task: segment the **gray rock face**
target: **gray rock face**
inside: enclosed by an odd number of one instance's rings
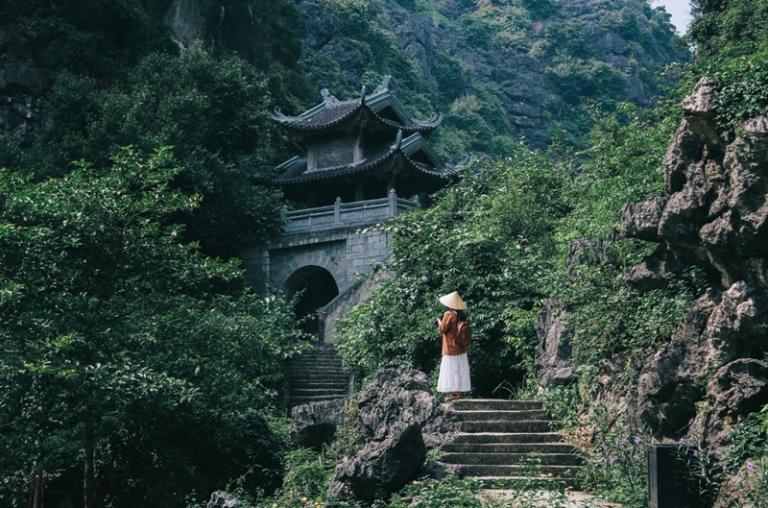
[[[351,492],[357,499],[370,502],[379,497],[383,497],[402,488],[407,482],[417,477],[426,457],[426,447],[422,438],[421,429],[418,424],[412,423],[401,430],[393,433],[383,440],[370,442],[352,458],[339,466],[336,471],[331,491],[337,495],[344,490]]]
[[[736,474],[722,483],[716,500],[712,508],[759,508],[764,505],[765,499],[760,492],[760,486],[762,479],[766,473],[762,469],[761,465],[748,460],[738,471]]]
[[[316,402],[295,406],[291,411],[291,415],[294,428],[294,441],[300,446],[317,450],[321,450],[323,445],[332,442],[338,428],[343,422],[345,411],[346,399]]]
[[[742,421],[749,413],[760,410],[768,401],[768,364],[759,360],[748,358],[742,358],[729,363],[718,370],[707,385],[706,397],[707,405],[697,416],[691,428],[691,434],[697,441],[709,443],[709,454],[716,460],[724,458],[727,446],[730,442],[730,432],[734,426]]]
[[[660,244],[656,252],[634,269],[630,279],[637,286],[654,287],[694,263],[703,269],[711,282],[709,291],[699,298],[668,344],[651,354],[642,368],[634,395],[630,397],[629,408],[637,421],[651,429],[660,437],[679,437],[686,434],[708,450],[714,460],[722,458],[729,443],[729,431],[750,412],[757,410],[768,402],[768,366],[762,361],[768,336],[768,162],[768,117],[757,117],[745,123],[739,137],[728,144],[719,134],[713,110],[717,102],[717,86],[711,79],[703,78],[692,95],[683,102],[684,117],[666,157],[665,197],[625,207],[622,232],[625,236],[654,241]]]
[[[428,448],[437,447],[454,428],[453,417],[431,394],[428,379],[424,373],[413,370],[384,369],[378,373],[350,404],[358,409],[352,424],[357,434],[366,444],[364,448],[337,467],[329,492],[333,496],[350,496],[359,500],[370,501],[375,497],[385,497],[417,477],[422,470]]]
[[[497,93],[507,114],[511,134],[521,135],[534,145],[545,145],[548,139],[547,123],[558,115],[558,108],[574,106],[555,100],[569,92],[563,88],[554,45],[563,43],[560,33],[567,30],[580,31],[586,51],[598,61],[619,70],[619,96],[623,99],[647,104],[653,95],[650,84],[643,76],[645,70],[651,70],[682,57],[670,44],[673,38],[671,29],[666,33],[638,3],[630,0],[613,0],[609,2],[559,1],[547,14],[531,17],[521,16],[519,26],[514,28],[513,40],[494,40],[491,34],[480,35],[476,17],[482,8],[473,2],[452,1],[436,2],[437,15],[407,8],[396,0],[373,2],[382,11],[374,23],[385,33],[394,35],[397,46],[409,59],[413,66],[434,88],[439,88],[438,77],[446,73],[442,67],[446,54],[457,60],[472,79],[465,83],[460,75],[451,76],[457,86],[448,92],[459,96],[478,92],[477,84]],[[304,18],[304,53],[301,66],[322,76],[329,62],[337,63],[349,89],[358,90],[360,78],[366,70],[395,73],[394,69],[377,68],[360,49],[354,34],[344,33],[344,20],[337,19],[321,0],[301,0],[300,5]],[[644,40],[643,56],[639,57],[635,51],[642,46],[632,37],[638,37],[619,28],[613,20],[625,14],[632,18]]]
[[[560,298],[553,298],[545,301],[538,316],[535,327],[538,343],[535,353],[535,371],[540,387],[568,385],[574,379],[575,367],[572,362],[574,338],[568,324],[569,310]],[[607,248],[615,239],[615,235],[598,240],[579,238],[573,241],[569,248],[567,264],[567,272],[569,279],[577,275],[577,268],[582,265],[614,262]]]
[[[230,494],[224,491],[216,491],[212,494],[206,508],[240,508],[242,504],[239,500]]]
[[[572,338],[566,322],[568,313],[562,302],[556,299],[551,299],[544,302],[542,309],[537,318],[536,331],[539,341],[535,354],[535,366],[540,386],[555,386],[567,384],[573,379],[574,369],[571,363],[572,347]]]
[[[384,440],[387,436],[400,432],[415,423],[421,429],[424,443],[430,448],[437,446],[444,435],[453,429],[453,421],[450,414],[431,393],[431,388],[427,377],[422,371],[410,370],[385,369],[380,371],[356,397],[355,402],[358,408],[356,427],[358,434],[366,441]]]

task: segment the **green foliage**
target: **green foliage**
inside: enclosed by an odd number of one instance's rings
[[[716,108],[716,115],[718,122],[726,137],[733,139],[741,125],[746,120],[764,114],[768,111],[768,44],[764,44],[753,53],[736,57],[718,57],[700,65],[701,72],[716,80],[719,86]]]
[[[0,6],[0,20],[5,28],[0,44],[0,54],[10,61],[31,62],[39,68],[56,71],[65,69],[69,71],[110,80],[124,73],[146,53],[160,50],[171,51],[173,46],[162,21],[151,2],[126,0],[70,0],[66,2],[51,2],[44,0],[26,0],[22,2],[3,2]]]
[[[598,427],[594,433],[594,447],[591,453],[587,455],[584,465],[581,469],[579,475],[583,485],[600,496],[620,503],[628,508],[645,508],[648,502],[647,469],[647,447],[650,439],[641,434],[621,425],[608,425],[597,412],[594,419]]]
[[[37,183],[30,174],[0,170],[0,338],[4,353],[0,360],[0,468],[20,483],[0,485],[4,503],[15,507],[26,491],[25,478],[35,467],[48,472],[61,490],[72,492],[73,475],[78,474],[103,486],[107,506],[180,505],[182,493],[195,491],[205,494],[240,476],[252,488],[274,488],[279,480],[281,444],[261,415],[274,403],[282,376],[281,361],[306,348],[289,306],[279,299],[226,290],[242,273],[238,263],[206,258],[195,244],[182,241],[185,229],[172,219],[197,207],[201,197],[175,189],[173,183],[182,171],[166,149],[146,159],[131,150],[117,153],[109,167],[101,169],[79,162],[68,174]]]
[[[440,339],[434,323],[441,311],[436,297],[457,289],[469,303],[474,340],[469,357],[475,373],[473,381],[480,393],[488,393],[503,379],[516,378],[531,367],[535,338],[533,327],[538,299],[549,293],[555,244],[553,221],[565,212],[561,199],[562,175],[545,158],[518,145],[515,156],[501,163],[481,165],[460,184],[443,192],[434,207],[404,216],[388,227],[394,253],[390,267],[395,273],[395,278],[376,291],[374,297],[350,313],[339,330],[338,345],[347,364],[364,377],[386,366],[408,366],[430,372],[437,366],[440,353]]]
[[[374,504],[374,508],[491,508],[491,504],[481,498],[481,484],[471,479],[463,479],[450,475],[439,481],[427,478],[415,481],[408,485],[402,490],[391,498],[388,503],[381,502]]]
[[[394,75],[399,95],[417,117],[436,111],[446,113],[445,121],[432,140],[439,155],[449,159],[463,153],[474,152],[496,157],[507,157],[530,121],[546,123],[547,134],[533,142],[542,144],[560,128],[572,134],[565,139],[569,145],[584,146],[583,134],[592,126],[594,108],[610,112],[622,101],[635,96],[627,87],[629,76],[639,77],[649,91],[660,91],[663,83],[651,61],[669,61],[682,57],[668,17],[649,7],[612,1],[602,2],[592,22],[630,37],[626,51],[626,64],[605,59],[587,25],[561,9],[557,2],[519,0],[507,2],[427,2],[422,0],[399,3],[456,40],[454,45],[492,52],[491,59],[479,65],[521,61],[521,54],[528,54],[546,69],[545,88],[553,91],[540,111],[523,110],[516,114],[514,104],[525,104],[529,90],[510,90],[505,72],[499,72],[499,78],[481,79],[483,72],[437,48],[423,58],[414,58],[393,35],[391,19],[381,2],[362,2],[355,0],[322,0],[318,8],[336,20],[328,36],[337,41],[331,57],[326,49],[318,50],[310,46],[302,57],[302,66],[307,69],[310,82],[326,87],[339,97],[354,97],[359,93],[361,80],[368,85],[374,85],[384,73]],[[467,108],[467,98],[473,102],[473,107]]]
[[[689,36],[697,46],[697,52],[700,58],[721,57],[738,57],[755,51],[758,47],[762,46],[768,35],[768,5],[762,0],[692,0],[694,11],[696,15],[689,31]]]
[[[236,57],[215,59],[201,50],[191,50],[178,57],[161,54],[150,55],[139,63],[125,84],[99,91],[94,80],[65,73],[61,74],[46,100],[49,120],[44,128],[38,130],[21,163],[36,170],[40,176],[59,175],[68,170],[69,161],[85,158],[102,167],[115,147],[131,145],[145,154],[164,144],[173,146],[183,169],[174,179],[174,185],[186,192],[199,194],[203,200],[198,208],[183,213],[180,217],[187,226],[187,237],[200,241],[207,252],[225,256],[237,255],[243,246],[269,238],[279,227],[280,195],[273,190],[265,188],[244,174],[243,167],[251,167],[273,159],[275,145],[275,128],[268,114],[271,101],[265,77],[244,61]]]
[[[273,498],[261,500],[260,506],[266,506],[276,508],[295,508],[302,507],[311,508],[325,506],[325,493],[334,468],[334,462],[324,459],[324,456],[307,449],[295,449],[285,455],[285,465],[286,471],[281,488]]]

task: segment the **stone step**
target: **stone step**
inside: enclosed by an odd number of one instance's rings
[[[534,420],[548,420],[548,416],[546,412],[542,410],[464,410],[458,411],[454,410],[453,413],[459,421],[475,421],[498,420],[511,421]]]
[[[336,400],[345,399],[347,396],[335,396],[331,397],[319,396],[308,396],[306,397],[291,397],[289,402],[289,406],[293,407],[314,402],[320,402]]]
[[[558,443],[563,444],[563,437],[560,433],[544,431],[546,432],[484,432],[458,433],[450,444],[485,444],[538,443]]]
[[[541,465],[566,466],[581,464],[578,455],[567,453],[550,453],[542,454],[520,453],[446,453],[441,456],[440,461],[449,464],[478,465],[527,465],[530,467],[537,467]]]
[[[458,474],[462,476],[482,477],[486,476],[505,477],[525,477],[551,475],[554,477],[575,477],[580,467],[572,465],[498,465],[494,464],[490,465],[482,464],[461,464],[455,466]]]
[[[330,379],[333,380],[348,379],[349,377],[346,373],[340,372],[326,372],[318,371],[320,372],[309,371],[293,372],[289,371],[289,374],[292,379],[324,380]]]
[[[303,388],[319,388],[342,389],[346,390],[349,386],[349,381],[342,379],[330,381],[312,381],[304,379],[291,379],[291,390],[299,390]]]
[[[345,373],[346,371],[341,366],[315,365],[310,364],[306,365],[292,365],[288,367],[288,371],[293,373],[300,374],[304,372],[326,372]]]
[[[451,403],[451,407],[455,410],[538,410],[543,409],[543,403],[539,401],[521,400],[493,399],[461,399]]]
[[[335,389],[319,388],[304,388],[292,389],[290,392],[291,397],[317,396],[326,395],[330,396],[343,395],[347,395],[349,391],[347,388],[344,387]]]
[[[293,358],[293,361],[302,360],[306,360],[304,359],[315,361],[332,360],[337,361],[341,361],[341,357],[337,354],[333,353],[325,353],[321,354],[313,353],[309,353]]]
[[[308,365],[306,366],[289,366],[289,372],[298,374],[305,373],[328,372],[341,374],[346,372],[342,367],[328,366]]]
[[[529,454],[534,453],[546,454],[575,453],[576,449],[573,445],[562,443],[484,443],[480,444],[470,443],[454,443],[443,444],[440,449],[446,453],[512,453],[516,454],[521,453]]]
[[[504,490],[520,490],[525,489],[548,490],[558,490],[558,487],[574,487],[578,486],[578,479],[566,476],[554,478],[555,477],[545,477],[505,476],[501,477],[495,476],[482,476],[472,478],[481,483],[486,488]]]
[[[309,364],[321,364],[325,363],[338,364],[342,364],[342,359],[338,357],[327,356],[323,357],[310,357],[302,356],[291,360],[290,363],[294,364],[298,363]]]
[[[462,421],[458,423],[460,432],[466,432],[470,433],[477,432],[518,433],[530,433],[549,432],[554,426],[554,422],[547,420],[526,420],[516,421],[494,420],[488,421]]]

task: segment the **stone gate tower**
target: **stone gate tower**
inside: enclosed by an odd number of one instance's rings
[[[353,293],[375,264],[390,255],[386,233],[371,227],[399,214],[424,205],[428,195],[447,183],[460,167],[443,163],[427,145],[426,138],[441,123],[438,114],[424,121],[413,119],[396,99],[388,76],[370,95],[364,87],[359,98],[340,101],[323,89],[321,103],[297,116],[288,116],[276,111],[273,117],[289,136],[299,153],[280,165],[272,183],[281,187],[287,199],[295,208],[285,213],[283,234],[264,248],[246,252],[247,282],[258,289],[268,286],[283,290],[290,295],[302,291],[296,310],[300,318],[318,310],[321,317],[355,298]],[[316,326],[322,336],[325,329],[322,322]]]

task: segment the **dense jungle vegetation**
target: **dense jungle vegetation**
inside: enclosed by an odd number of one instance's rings
[[[398,0],[404,8],[428,13],[439,25],[477,46],[499,50],[502,62],[512,47],[547,62],[547,73],[561,84],[546,118],[549,146],[532,148],[511,125],[496,84],[482,82],[448,53],[439,53],[434,80],[427,81],[382,22],[378,2],[324,0],[365,63],[354,76],[319,51],[302,54],[300,12],[292,0],[250,0],[260,44],[245,50],[223,40],[179,50],[161,19],[170,1],[29,0],[0,4],[0,53],[4,60],[29,62],[48,71],[51,80],[33,100],[42,112],[27,135],[0,134],[0,450],[0,506],[25,506],[33,478],[44,471],[50,495],[74,495],[88,506],[201,506],[214,489],[229,488],[259,506],[322,506],[326,485],[341,444],[322,455],[291,449],[289,424],[279,396],[283,375],[282,362],[311,347],[282,294],[262,298],[239,286],[243,268],[237,256],[243,246],[264,242],[280,231],[281,194],[250,175],[281,160],[284,143],[268,115],[275,106],[296,110],[314,102],[308,89],[319,82],[341,97],[358,95],[360,83],[375,84],[384,72],[396,75],[402,99],[418,112],[447,112],[436,146],[442,154],[476,153],[480,156],[457,184],[438,193],[432,208],[411,213],[387,225],[395,252],[387,266],[395,275],[344,321],[338,343],[346,364],[362,381],[384,366],[415,367],[435,377],[440,348],[434,333],[435,295],[461,288],[475,326],[474,382],[478,395],[489,395],[503,380],[517,396],[534,393],[535,320],[544,299],[555,295],[576,310],[571,325],[577,332],[577,384],[543,394],[550,410],[572,425],[600,422],[600,411],[584,398],[609,351],[632,355],[667,339],[703,286],[695,269],[673,286],[640,296],[623,284],[627,270],[651,249],[643,242],[622,239],[609,247],[610,262],[567,268],[568,249],[574,239],[601,240],[616,231],[624,204],[659,194],[663,187],[662,159],[680,118],[680,100],[705,73],[724,85],[717,120],[726,130],[768,108],[768,10],[763,0],[695,0],[695,20],[688,35],[694,60],[663,72],[630,63],[659,98],[651,104],[631,104],[624,91],[627,72],[597,58],[578,26],[557,25],[543,38],[531,39],[528,32],[557,7],[558,1],[472,2],[464,16],[448,19],[444,2]],[[605,429],[584,480],[591,489],[628,506],[644,506],[642,455],[626,445],[627,436]],[[430,506],[481,506],[469,481],[452,479],[409,486],[402,496],[429,495]],[[735,437],[730,468],[749,456],[768,464],[768,416],[757,414]],[[653,39],[621,12],[605,21],[620,24],[638,56],[651,47]],[[667,16],[643,3],[658,30],[670,30]],[[406,507],[403,496],[377,506]]]

